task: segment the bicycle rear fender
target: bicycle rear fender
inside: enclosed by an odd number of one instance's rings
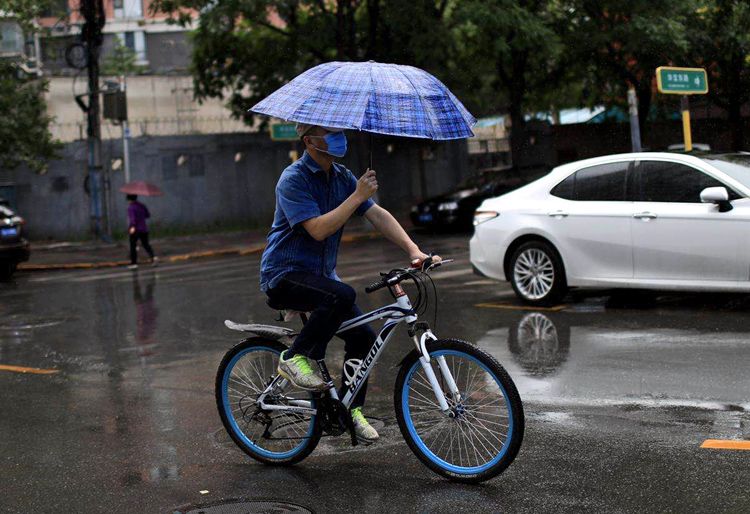
[[[243,324],[234,322],[230,320],[225,320],[224,324],[228,328],[232,330],[251,334],[288,344],[292,341],[297,332],[289,328],[262,324]]]

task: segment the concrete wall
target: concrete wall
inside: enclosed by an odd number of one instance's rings
[[[146,199],[157,232],[160,227],[205,227],[228,225],[264,228],[270,224],[275,204],[274,187],[281,172],[290,162],[290,150],[302,151],[298,143],[272,142],[266,133],[233,134],[142,137],[131,141],[131,180],[145,180],[159,185],[166,193],[163,197]],[[58,239],[85,238],[90,231],[89,200],[85,188],[87,154],[85,142],[67,143],[60,160],[53,161],[46,175],[36,175],[24,169],[0,172],[0,186],[12,190],[19,211],[28,221],[28,232],[33,239]],[[373,143],[375,150],[374,167],[379,173],[380,184],[379,203],[398,215],[404,215],[415,200],[421,197],[423,188],[421,177],[425,178],[424,189],[429,197],[448,190],[469,174],[465,141],[439,143],[380,137],[374,137]],[[354,133],[349,136],[351,150],[343,161],[358,177],[369,164],[369,137]],[[126,226],[126,203],[123,195],[116,192],[123,183],[123,171],[110,171],[113,229],[123,231]],[[122,155],[120,140],[107,140],[102,145],[104,167]]]

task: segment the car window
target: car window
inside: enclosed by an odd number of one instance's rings
[[[740,182],[744,185],[750,187],[750,155],[744,154],[727,154],[701,158],[705,161],[714,166],[734,179]]]
[[[575,200],[574,191],[575,173],[569,176],[564,180],[556,185],[550,192],[553,195],[564,199],[571,200]]]
[[[630,163],[626,161],[592,166],[579,170],[561,182],[551,190],[551,194],[565,199],[581,201],[626,201],[626,187],[627,171]]]
[[[739,195],[723,183],[701,171],[683,164],[664,161],[642,161],[639,166],[641,201],[656,202],[689,203],[701,203],[700,194],[703,189],[710,187],[726,187],[730,195],[730,200],[738,199]]]

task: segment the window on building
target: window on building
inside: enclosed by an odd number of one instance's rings
[[[25,43],[23,33],[19,24],[14,21],[9,20],[0,22],[0,54],[7,54],[14,55],[23,53]]]
[[[114,0],[114,14],[115,18],[143,18],[142,0]]]
[[[137,61],[144,62],[147,60],[146,51],[145,36],[144,32],[141,31],[137,32],[126,32],[118,34],[118,36],[122,44],[135,52]]]

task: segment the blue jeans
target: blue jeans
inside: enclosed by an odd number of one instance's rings
[[[311,312],[310,317],[295,340],[291,348],[292,353],[304,355],[315,360],[323,359],[329,342],[336,333],[341,323],[363,313],[355,303],[356,293],[352,287],[341,282],[312,274],[301,272],[288,272],[274,288],[268,290],[267,294],[271,300],[293,310]],[[345,361],[340,394],[342,398],[347,385],[346,380],[346,362],[352,359],[363,360],[371,348],[376,336],[373,330],[367,325],[362,325],[341,333],[339,337],[345,341]],[[351,407],[363,406],[367,385],[365,381]],[[357,368],[350,363],[348,374],[352,375]]]

